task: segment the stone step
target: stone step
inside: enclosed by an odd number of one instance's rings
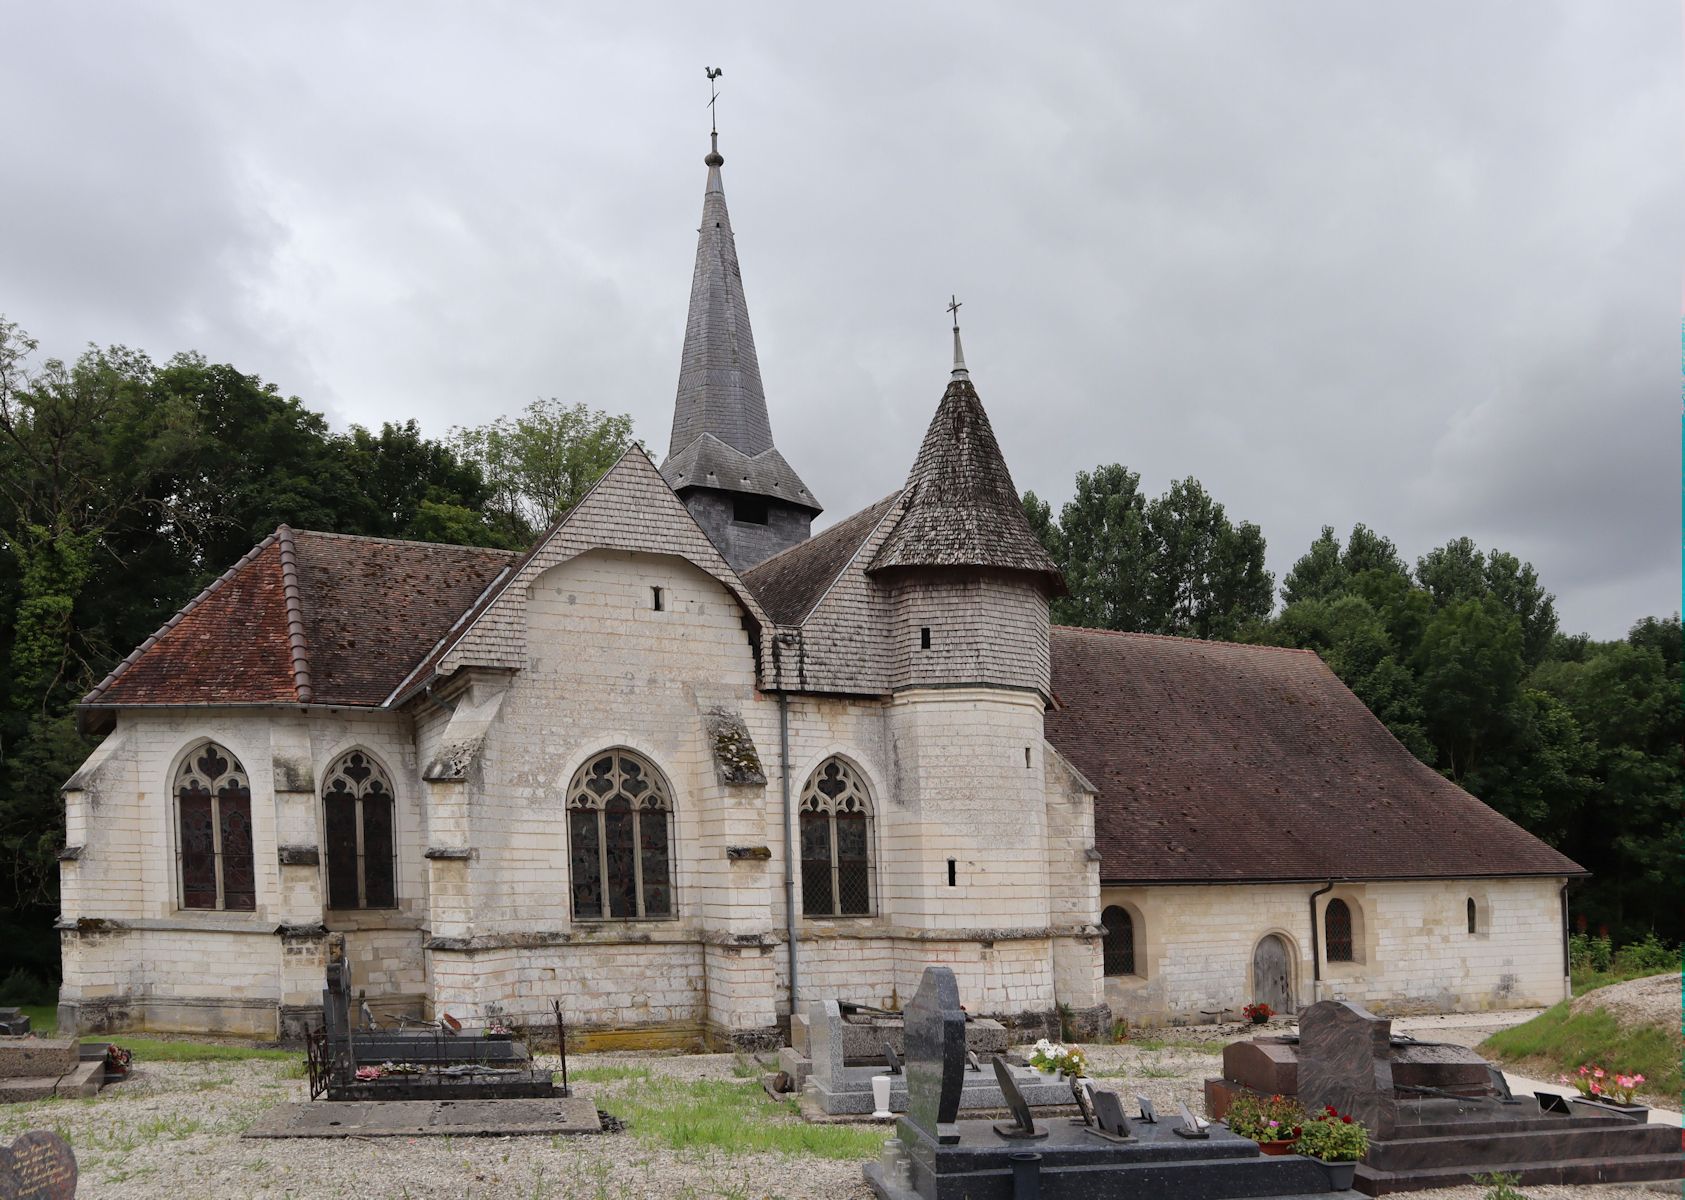
[[[58,1097],[91,1097],[97,1095],[104,1081],[104,1062],[77,1063],[73,1070],[57,1075],[6,1078],[0,1079],[0,1103],[19,1103]]]
[[[1475,1171],[1516,1163],[1539,1162],[1560,1158],[1594,1159],[1663,1153],[1678,1146],[1678,1132],[1662,1125],[1643,1125],[1631,1122],[1587,1128],[1571,1127],[1560,1119],[1553,1129],[1522,1132],[1469,1130],[1457,1136],[1372,1140],[1365,1162],[1380,1171],[1407,1171],[1455,1164]]]
[[[1553,1161],[1510,1162],[1493,1166],[1469,1166],[1417,1168],[1400,1171],[1377,1170],[1363,1162],[1357,1169],[1355,1188],[1368,1196],[1379,1196],[1395,1192],[1454,1187],[1473,1183],[1472,1175],[1498,1169],[1519,1175],[1521,1185],[1617,1183],[1678,1180],[1685,1177],[1685,1159],[1675,1150],[1667,1153],[1642,1154],[1613,1158],[1576,1158]]]

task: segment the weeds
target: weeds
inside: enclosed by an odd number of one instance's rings
[[[574,1069],[569,1072],[569,1082],[603,1083],[629,1080],[646,1082],[652,1079],[653,1073],[649,1067],[626,1065],[605,1065]]]
[[[657,1080],[647,1087],[616,1096],[617,1114],[627,1121],[633,1136],[672,1149],[715,1149],[728,1154],[769,1152],[841,1159],[868,1158],[877,1152],[884,1137],[880,1131],[843,1125],[810,1125],[796,1118],[793,1105],[770,1103],[753,1083],[709,1080],[697,1081]]]
[[[1520,1175],[1513,1173],[1491,1172],[1472,1175],[1475,1183],[1488,1189],[1483,1200],[1529,1200],[1514,1186],[1520,1182]]]

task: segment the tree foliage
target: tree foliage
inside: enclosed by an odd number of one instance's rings
[[[1231,639],[1249,622],[1266,617],[1272,606],[1273,577],[1264,569],[1265,541],[1259,527],[1248,522],[1234,523],[1195,478],[1176,481],[1164,495],[1149,501],[1139,490],[1139,476],[1116,463],[1077,474],[1075,494],[1054,521],[1049,505],[1031,492],[1023,498],[1031,524],[1065,575],[1070,594],[1055,601],[1053,619],[1066,623],[1100,628]]]

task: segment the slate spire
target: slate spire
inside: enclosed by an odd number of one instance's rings
[[[988,418],[961,355],[956,322],[954,369],[908,477],[904,510],[875,555],[870,570],[881,571],[896,568],[980,568],[1035,575],[1055,594],[1065,591],[1061,572],[1032,530]]]
[[[660,471],[737,569],[742,570],[775,552],[804,539],[821,505],[775,448],[721,175],[723,161],[715,131],[705,161],[708,171],[668,456]],[[761,526],[754,530],[734,528],[745,525]]]

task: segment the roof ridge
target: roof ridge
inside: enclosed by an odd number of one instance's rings
[[[122,659],[106,676],[78,702],[78,707],[93,704],[143,655],[185,618],[190,612],[243,570],[277,539],[272,532],[256,544],[232,566],[212,581],[129,654]]]
[[[292,530],[289,526],[289,532],[295,536],[301,534],[310,536],[362,542],[370,542],[406,546],[421,546],[470,551],[505,556],[516,556],[523,552],[496,547],[488,547],[457,543],[439,542],[421,539],[411,539],[370,535],[352,534],[334,531],[309,529]]]
[[[861,511],[860,515],[879,505],[884,505],[884,511],[863,535],[860,541],[833,577],[817,595],[797,622],[798,627],[804,626],[808,618],[812,616],[847,573],[852,565],[861,558],[874,536],[895,513],[898,502],[905,493],[903,489],[883,497],[873,505]]]
[[[823,539],[831,536],[850,522],[863,515],[872,509],[902,494],[906,489],[898,488],[884,496],[841,518],[825,529],[800,542],[795,543],[769,556],[748,569],[748,573],[753,573],[762,567],[796,551],[811,547]]]
[[[1120,630],[1052,623],[1049,629],[1122,637],[1149,639],[1186,643],[1203,644],[1311,655],[1321,661],[1321,656],[1317,651],[1308,648],[1281,646],[1264,643],[1244,643],[1227,639],[1203,638],[1184,635],[1161,634],[1143,631]]]
[[[277,526],[275,534],[279,547],[283,594],[287,615],[287,628],[291,667],[295,690],[300,703],[310,703],[313,696],[309,647],[303,611],[303,600],[298,578],[297,554],[293,530],[284,522]]]

